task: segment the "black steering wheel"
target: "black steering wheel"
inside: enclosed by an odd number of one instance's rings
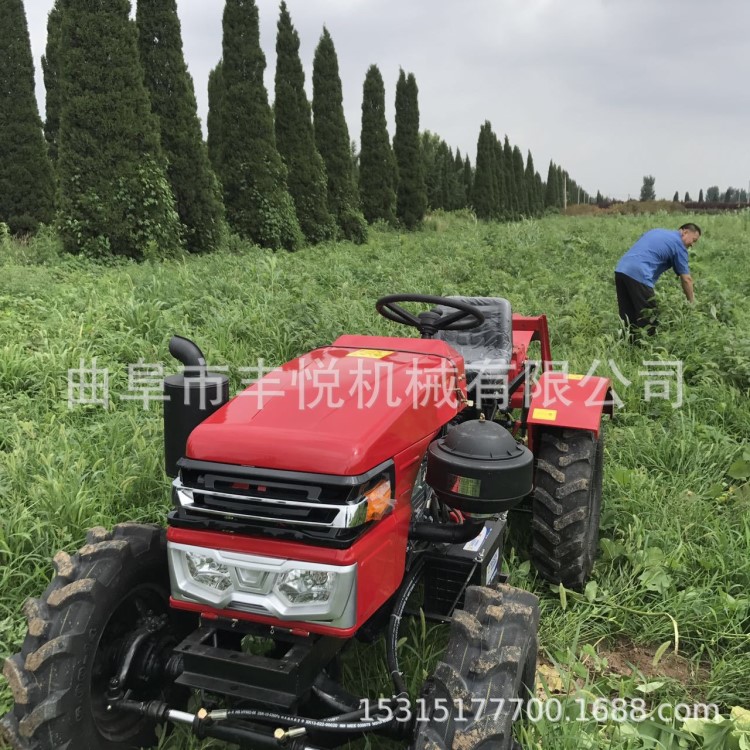
[[[436,296],[413,294],[402,294],[383,297],[376,302],[376,308],[379,314],[391,321],[401,324],[417,328],[420,332],[423,338],[432,338],[436,332],[444,330],[461,331],[472,329],[482,324],[485,320],[483,313],[475,306],[454,299]],[[398,303],[411,302],[438,305],[455,309],[456,313],[444,314],[434,310],[425,311],[415,315],[404,309]]]

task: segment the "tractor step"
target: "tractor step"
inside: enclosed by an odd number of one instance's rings
[[[283,652],[279,656],[257,655],[215,645],[220,642],[222,632],[215,628],[199,628],[180,643],[175,650],[182,658],[183,670],[175,683],[194,689],[250,701],[255,705],[286,711],[295,709],[299,702],[307,696],[315,680],[345,644],[346,640],[329,637],[312,637],[302,642],[277,644]]]

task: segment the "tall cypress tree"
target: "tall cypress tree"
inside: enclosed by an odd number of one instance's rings
[[[560,208],[564,208],[568,201],[567,191],[568,189],[568,184],[567,173],[559,165],[556,170],[557,178],[558,181],[557,188],[558,201],[557,206]]]
[[[454,158],[451,150],[447,143],[441,140],[437,156],[439,172],[440,196],[440,207],[444,210],[449,211],[453,209],[453,196],[455,192],[455,177],[453,171]]]
[[[287,172],[275,143],[273,120],[263,79],[266,62],[260,43],[258,8],[254,0],[227,0],[223,17],[223,50],[222,65],[223,91],[221,117],[221,141],[222,145],[221,172],[228,222],[238,233],[264,247],[297,249],[303,240],[292,199],[287,189]]]
[[[538,203],[538,211],[540,215],[543,215],[545,206],[544,202],[545,194],[545,185],[543,180],[538,170],[535,175],[535,180],[536,192]]]
[[[207,129],[208,133],[207,142],[208,155],[214,170],[217,175],[221,174],[222,147],[221,142],[221,114],[223,107],[223,93],[224,89],[222,69],[224,64],[220,61],[215,68],[210,71],[208,85],[208,102]]]
[[[388,134],[385,110],[385,89],[381,73],[376,65],[372,65],[367,72],[363,89],[360,165],[360,193],[364,217],[371,223],[381,219],[392,224],[396,224],[396,197],[397,169]]]
[[[556,167],[552,161],[550,161],[548,172],[545,195],[545,208],[554,208],[558,207],[560,200],[558,185],[558,176]]]
[[[454,176],[455,180],[454,201],[454,209],[462,209],[466,207],[467,203],[466,197],[467,195],[464,180],[464,162],[460,151],[457,147],[454,163]]]
[[[510,218],[515,219],[519,218],[521,212],[521,208],[519,198],[519,190],[516,179],[513,151],[507,134],[504,139],[503,152],[504,165],[506,176],[506,181],[508,192],[508,206]]]
[[[427,195],[427,199],[428,207],[434,210],[439,207],[440,175],[439,168],[437,163],[438,155],[438,151],[441,141],[439,136],[429,131],[423,131],[420,137],[420,149],[422,161],[422,167]]]
[[[301,229],[309,242],[316,243],[332,239],[335,235],[336,227],[328,208],[327,193],[327,178],[323,161],[316,147],[311,118],[311,108],[304,89],[305,77],[299,54],[300,41],[285,2],[282,0],[277,30],[277,63],[275,81],[275,130],[277,147],[287,166],[289,191],[294,201]]]
[[[532,155],[529,149],[527,157],[524,179],[527,193],[527,200],[530,215],[537,217],[540,213],[539,197],[537,193],[537,189],[535,175],[535,169]]]
[[[194,252],[211,251],[219,246],[222,236],[224,213],[218,182],[211,167],[202,135],[193,83],[184,59],[180,22],[177,13],[176,0],[138,0],[136,20],[139,32],[139,50],[153,112],[159,120],[162,147],[168,162],[167,172],[175,198],[179,216],[184,228],[187,250]]]
[[[396,128],[393,147],[398,169],[397,217],[408,230],[414,229],[422,223],[427,205],[427,198],[421,160],[419,126],[418,89],[414,74],[407,76],[401,69],[396,90]]]
[[[0,0],[0,17],[3,21],[3,28],[0,34],[0,221],[8,224],[13,233],[23,233],[35,230],[39,222],[51,222],[54,210],[54,181],[35,96],[34,68],[26,17],[22,0]]]
[[[157,250],[167,254],[182,248],[181,228],[161,146],[157,119],[152,113],[138,54],[136,26],[129,20],[130,4],[127,0],[65,0],[61,36],[61,110],[58,167],[62,239],[68,251],[99,255],[113,254],[137,257]]]
[[[495,218],[508,220],[513,218],[513,213],[512,186],[509,179],[509,169],[506,163],[505,155],[502,143],[497,136],[493,132],[492,137],[494,156],[496,186],[496,197]]]
[[[466,198],[465,205],[467,208],[470,204],[470,196],[472,195],[473,187],[473,172],[470,159],[467,153],[464,161],[463,174],[463,180]]]
[[[54,165],[57,160],[61,102],[60,95],[60,51],[62,20],[62,0],[56,0],[54,5],[48,16],[46,52],[42,59],[42,65],[46,96],[45,135],[47,142],[49,155]]]
[[[528,189],[525,178],[524,163],[520,148],[514,145],[513,152],[513,171],[516,189],[517,202],[520,215],[527,217],[531,216],[531,210],[529,200]]]
[[[315,143],[326,167],[328,205],[337,222],[341,234],[344,238],[360,244],[367,241],[367,225],[359,207],[359,197],[355,177],[349,133],[344,113],[342,87],[334,43],[328,31],[325,27],[314,55],[313,74],[313,108]]]
[[[487,120],[481,127],[477,147],[476,165],[472,193],[472,205],[478,218],[488,220],[495,217],[497,204],[497,186],[496,179],[494,137],[490,124]]]

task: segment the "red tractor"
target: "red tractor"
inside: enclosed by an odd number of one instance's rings
[[[27,601],[28,632],[20,653],[6,660],[4,670],[16,704],[0,725],[0,738],[17,750],[118,750],[154,746],[159,725],[187,724],[197,738],[212,737],[252,748],[329,749],[374,732],[418,750],[515,747],[512,725],[535,682],[539,604],[533,594],[507,586],[500,567],[508,511],[526,505],[532,515],[532,558],[542,576],[570,587],[582,587],[591,569],[597,544],[602,474],[601,421],[609,385],[606,379],[552,373],[546,317],[518,317],[504,299],[395,295],[378,300],[377,310],[389,320],[419,329],[422,339],[347,335],[272,372],[230,401],[227,378],[211,374],[197,345],[175,336],[169,348],[186,370],[165,380],[165,447],[167,471],[174,479],[167,527],[131,524],[89,531],[87,545],[72,556],[62,551],[54,559],[56,575],[41,598]],[[414,609],[450,625],[448,647],[418,696],[409,696],[396,649],[402,617]],[[393,691],[381,699],[355,696],[340,683],[340,656],[354,638],[372,639],[383,633]],[[527,350],[534,340],[541,344],[541,375],[529,364]],[[418,315],[401,306],[408,301],[434,306]]]

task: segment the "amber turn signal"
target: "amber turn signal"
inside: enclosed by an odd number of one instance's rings
[[[364,494],[367,500],[367,513],[366,518],[367,522],[380,520],[387,515],[393,507],[394,503],[390,479],[386,479]]]

